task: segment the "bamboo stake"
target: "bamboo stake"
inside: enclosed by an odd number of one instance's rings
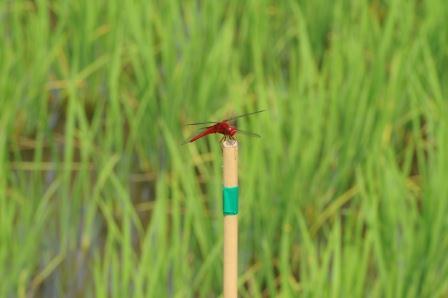
[[[222,145],[223,151],[223,181],[224,185],[223,196],[224,230],[224,261],[223,284],[223,294],[224,298],[237,298],[238,260],[238,178],[238,143],[234,140],[225,140]]]

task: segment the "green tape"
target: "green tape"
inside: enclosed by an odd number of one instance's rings
[[[226,215],[234,215],[238,214],[238,199],[239,187],[237,186],[235,187],[223,187],[223,214]]]

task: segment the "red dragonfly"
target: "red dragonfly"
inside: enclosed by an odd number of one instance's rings
[[[218,122],[208,121],[204,122],[192,123],[186,125],[203,125],[212,124],[209,126],[203,127],[201,132],[188,139],[185,143],[190,143],[195,141],[205,136],[212,134],[223,134],[222,142],[225,139],[230,139],[235,140],[235,134],[238,133],[244,134],[249,136],[258,137],[262,137],[255,133],[251,132],[243,131],[233,125],[232,125],[235,120],[241,118],[245,117],[265,111],[266,110],[260,110],[258,111],[243,114],[230,118]]]

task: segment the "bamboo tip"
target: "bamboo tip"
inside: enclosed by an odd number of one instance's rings
[[[223,147],[225,148],[229,148],[238,147],[238,142],[235,140],[227,139],[229,140],[224,140],[222,143]]]

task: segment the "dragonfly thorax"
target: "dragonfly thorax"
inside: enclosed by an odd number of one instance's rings
[[[229,136],[234,136],[236,134],[237,130],[237,129],[233,127],[226,122],[222,122],[221,124],[220,122],[219,132],[222,134]]]

